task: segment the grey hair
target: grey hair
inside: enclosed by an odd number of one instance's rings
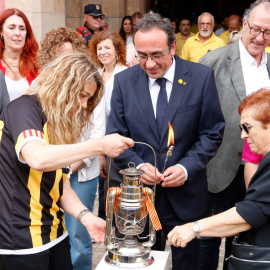
[[[139,20],[134,29],[133,36],[133,43],[136,32],[140,30],[140,31],[145,32],[152,30],[154,28],[158,28],[166,33],[167,37],[168,46],[170,46],[171,47],[176,39],[176,37],[173,28],[169,19],[161,17],[158,13],[153,13],[155,12],[151,11],[150,12],[144,15],[143,15],[142,19]]]
[[[136,50],[133,44],[134,43],[131,43],[127,45],[126,48],[127,52],[126,53],[126,61],[128,65],[128,67],[132,67],[132,61],[135,56],[136,52]]]
[[[216,22],[214,21],[214,17],[211,13],[207,12],[203,12],[198,18],[198,25],[201,17],[201,16],[206,15],[206,14],[211,16],[212,20],[212,23]]]
[[[107,27],[109,27],[109,21],[107,17],[105,15],[103,19],[107,24]]]
[[[266,3],[267,4],[265,8],[267,9],[269,8],[268,4],[270,3],[270,0],[256,0],[255,2],[251,4],[251,6],[247,9],[246,9],[244,13],[243,18],[248,21],[250,17],[251,14],[256,7],[263,3]]]

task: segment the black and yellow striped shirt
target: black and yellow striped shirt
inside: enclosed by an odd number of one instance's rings
[[[49,144],[46,126],[46,118],[35,96],[22,96],[9,104],[5,109],[0,117],[0,254],[12,250],[17,250],[38,248],[55,240],[64,234],[66,230],[62,220],[64,215],[60,208],[60,199],[63,193],[63,186],[68,170],[66,169],[60,169],[56,171],[46,172],[36,171],[29,167],[20,155],[21,148],[26,143],[33,140],[39,140],[45,143]]]

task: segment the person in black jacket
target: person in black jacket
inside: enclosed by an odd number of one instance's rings
[[[270,88],[263,88],[249,95],[240,105],[238,110],[241,117],[241,122],[240,126],[242,139],[246,139],[250,147],[252,152],[260,154],[264,156],[256,172],[250,181],[246,195],[243,201],[240,202],[230,209],[220,214],[208,218],[202,219],[194,223],[189,223],[182,226],[176,226],[168,235],[168,239],[171,244],[177,247],[185,247],[189,241],[195,238],[206,237],[225,237],[235,235],[240,232],[240,242],[261,247],[270,247],[270,239],[269,235],[270,225],[270,209],[269,207],[270,199],[269,193],[270,187],[270,113],[269,109],[270,103]]]

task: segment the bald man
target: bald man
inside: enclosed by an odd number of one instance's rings
[[[228,38],[231,32],[236,31],[238,31],[242,30],[241,24],[241,20],[240,16],[236,15],[232,15],[229,17],[228,30],[224,32],[224,33],[220,35],[220,37],[225,43],[226,45],[228,42]]]

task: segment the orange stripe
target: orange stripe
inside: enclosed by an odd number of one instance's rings
[[[107,217],[108,203],[108,199],[109,195],[112,190],[116,190],[116,194],[114,204],[114,209],[116,212],[118,201],[118,197],[120,196],[121,192],[120,193],[120,188],[116,187],[113,187],[109,189],[107,193],[106,204],[106,215]]]
[[[144,190],[144,194],[146,198],[146,204],[148,212],[155,229],[158,230],[162,229],[162,227],[157,214],[155,209],[149,196],[149,188],[145,188]]]

